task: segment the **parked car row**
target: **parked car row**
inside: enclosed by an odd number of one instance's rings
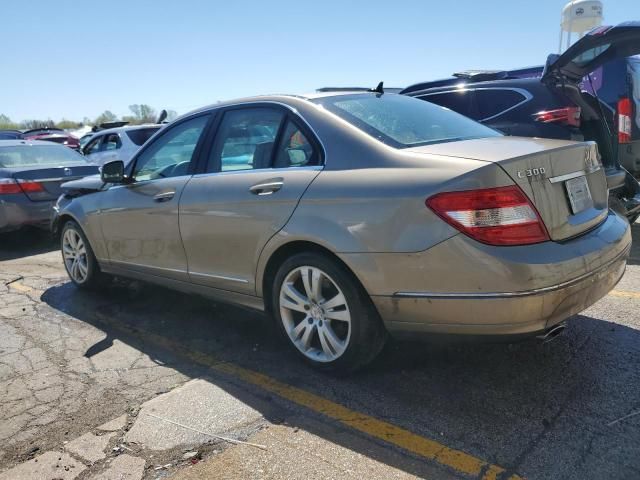
[[[61,144],[78,151],[80,147],[79,141],[76,137],[68,133],[61,129],[45,127],[47,128],[40,128],[23,131],[15,130],[0,130],[0,140],[17,140],[21,139],[28,140],[37,140],[48,141]]]
[[[313,95],[278,95],[241,99],[197,109],[164,126],[122,127],[98,132],[85,144],[84,166],[93,154],[102,167],[70,172],[91,176],[60,184],[60,172],[39,173],[24,166],[4,173],[6,188],[31,200],[56,198],[50,227],[59,234],[63,263],[72,282],[80,288],[97,288],[112,275],[135,278],[270,313],[291,349],[315,368],[346,373],[367,364],[379,353],[388,335],[454,334],[513,339],[534,336],[550,339],[562,331],[566,319],[595,303],[617,284],[624,272],[631,245],[630,222],[610,208],[609,189],[619,167],[607,147],[607,124],[598,103],[579,90],[578,82],[589,68],[607,57],[627,56],[639,49],[640,24],[627,24],[591,33],[587,50],[575,49],[548,62],[543,81],[527,79],[519,87],[491,86],[525,96],[512,110],[538,105],[554,127],[557,115],[565,121],[556,139],[505,135],[490,125],[491,116],[474,120],[440,104],[418,98],[434,92],[408,88],[401,94],[386,92],[381,84],[367,91],[336,91],[330,88]],[[0,147],[7,149],[6,163],[16,162],[19,141],[4,140]],[[151,135],[130,157],[124,144],[138,135]],[[542,121],[525,115],[512,121],[514,128]],[[483,82],[465,82],[462,92]],[[22,147],[38,146],[46,142],[22,143]]]

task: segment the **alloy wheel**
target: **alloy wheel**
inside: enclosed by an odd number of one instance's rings
[[[88,265],[86,247],[82,238],[78,232],[71,227],[64,232],[62,246],[62,252],[66,269],[71,278],[78,283],[84,283],[88,275]]]
[[[292,342],[300,352],[310,359],[319,362],[331,362],[342,356],[349,344],[351,333],[351,316],[344,293],[330,276],[319,268],[310,266],[302,266],[290,271],[282,283],[279,298],[280,315],[286,332]]]

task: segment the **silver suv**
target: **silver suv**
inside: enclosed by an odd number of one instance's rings
[[[156,124],[146,124],[135,126],[126,126],[102,130],[94,134],[82,149],[82,152],[91,163],[102,165],[110,161],[117,160],[122,160],[126,165],[137,150],[164,125]]]

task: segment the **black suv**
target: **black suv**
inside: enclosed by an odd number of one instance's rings
[[[626,89],[620,88],[619,98],[609,99],[598,98],[605,77],[608,84],[619,80],[612,74],[603,77],[603,66],[627,61],[627,57],[640,53],[640,22],[628,22],[612,27],[600,27],[591,31],[561,55],[550,55],[545,66],[506,71],[469,71],[455,74],[453,78],[416,84],[403,89],[401,93],[444,106],[510,135],[578,140],[592,140],[597,141],[610,190],[610,206],[633,222],[640,214],[640,183],[620,165],[620,160],[631,151],[636,139],[640,142],[640,99],[636,96],[640,89],[640,78],[622,76]],[[631,79],[631,88],[626,82]]]

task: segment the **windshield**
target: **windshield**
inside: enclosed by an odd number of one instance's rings
[[[392,94],[375,95],[371,94],[356,94],[352,95],[323,97],[313,101],[380,141],[396,148],[404,148],[422,145],[475,138],[501,136],[501,134],[466,117],[443,107],[407,96]]]
[[[86,163],[83,157],[71,149],[67,147],[55,144],[49,145],[25,145],[0,147],[0,168],[26,167],[39,166],[61,166],[82,163]]]

